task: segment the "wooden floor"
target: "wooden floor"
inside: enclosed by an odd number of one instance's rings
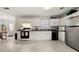
[[[38,40],[32,40],[28,41],[27,39],[27,41],[23,40],[15,40],[12,38],[8,38],[7,40],[3,40],[1,41],[0,39],[0,52],[77,52],[75,50],[67,46],[64,42],[60,41],[45,41],[43,40],[44,41],[40,40],[36,41]]]

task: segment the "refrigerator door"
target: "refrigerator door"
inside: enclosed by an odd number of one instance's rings
[[[70,27],[66,27],[66,31],[65,38],[66,38],[65,41],[67,45],[77,50],[79,50],[79,27],[75,27],[69,26]]]

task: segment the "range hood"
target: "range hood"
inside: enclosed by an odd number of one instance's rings
[[[23,23],[22,26],[24,28],[32,28],[31,24],[29,23]]]

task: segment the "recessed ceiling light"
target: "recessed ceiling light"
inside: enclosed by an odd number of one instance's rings
[[[11,8],[6,7],[3,9],[9,10]]]
[[[53,8],[51,7],[45,7],[43,8],[47,10]]]
[[[60,7],[60,9],[64,9],[64,7]]]

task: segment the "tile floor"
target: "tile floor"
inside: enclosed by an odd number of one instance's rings
[[[67,46],[64,42],[60,41],[45,41],[43,40],[44,41],[40,40],[36,41],[38,40],[29,40],[31,41],[27,40],[14,40],[13,38],[9,38],[6,40],[0,40],[0,52],[77,52],[75,50]]]

